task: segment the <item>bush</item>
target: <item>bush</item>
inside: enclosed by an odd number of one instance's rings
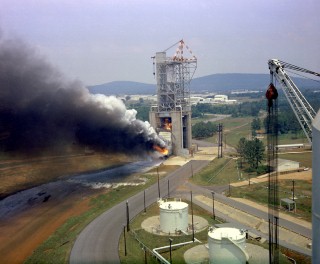
[[[268,165],[260,165],[256,170],[257,175],[260,175],[268,173]]]

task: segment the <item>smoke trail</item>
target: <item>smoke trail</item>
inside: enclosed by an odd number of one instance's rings
[[[103,95],[93,95],[78,81],[69,82],[30,46],[19,40],[0,39],[0,146],[2,150],[28,152],[53,148],[74,144],[79,144],[90,147],[95,150],[132,153],[153,151],[154,144],[164,147],[165,143],[159,138],[149,123],[136,119],[136,110],[127,110],[122,101],[114,97],[107,97]]]

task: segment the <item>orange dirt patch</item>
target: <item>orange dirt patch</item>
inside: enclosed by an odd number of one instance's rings
[[[0,221],[0,263],[23,263],[41,243],[45,241],[52,233],[68,219],[73,216],[79,215],[89,209],[89,201],[91,197],[81,198],[79,194],[77,197],[69,197],[65,201],[57,203],[58,202],[49,202],[35,208],[30,209],[5,221]]]

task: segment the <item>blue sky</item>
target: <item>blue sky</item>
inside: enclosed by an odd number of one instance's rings
[[[4,38],[19,37],[39,50],[50,62],[71,79],[77,78],[87,85],[91,85],[120,80],[154,83],[151,57],[158,51],[162,51],[183,38],[198,59],[198,66],[195,77],[218,73],[268,73],[267,59],[276,58],[318,72],[320,71],[320,15],[319,17],[320,1],[316,0],[161,0],[155,1],[147,0],[9,0],[0,0],[0,27]],[[174,55],[175,48],[168,51],[168,55]]]

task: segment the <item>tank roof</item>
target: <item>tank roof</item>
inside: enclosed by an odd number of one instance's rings
[[[173,210],[178,210],[183,209],[189,206],[188,205],[188,204],[184,202],[178,201],[166,201],[168,202],[164,202],[160,203],[159,207],[162,209]]]
[[[237,240],[242,239],[246,236],[245,232],[243,232],[240,230],[236,228],[222,227],[224,228],[218,228],[208,232],[208,236],[211,238],[218,240],[221,240],[222,238],[226,238],[226,237],[232,240]]]

